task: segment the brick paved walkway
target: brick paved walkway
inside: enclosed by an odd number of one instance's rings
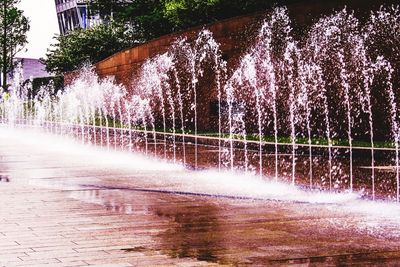
[[[101,167],[101,158],[92,160],[83,154],[73,151],[63,150],[55,145],[51,148],[22,141],[18,135],[1,134],[0,130],[0,266],[140,266],[169,265],[186,266],[242,265],[260,266],[265,265],[341,265],[345,264],[372,265],[400,265],[400,225],[395,222],[382,222],[382,218],[367,216],[339,209],[337,204],[316,204],[193,195],[172,189],[175,171],[155,171],[127,168]],[[154,179],[164,179],[168,181],[165,185],[153,183]]]

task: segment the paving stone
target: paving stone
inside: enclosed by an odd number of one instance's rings
[[[0,138],[0,171],[10,173],[11,183],[0,183],[0,266],[126,266],[224,266],[321,265],[355,265],[386,264],[395,266],[400,264],[400,235],[387,235],[371,231],[368,224],[363,229],[356,226],[367,218],[336,211],[334,206],[315,205],[307,203],[284,202],[263,200],[219,198],[195,195],[184,195],[153,191],[113,189],[110,185],[121,188],[125,186],[138,187],[146,185],[147,179],[155,179],[149,171],[129,171],[110,168],[105,170],[86,162],[84,158],[59,151],[53,152],[44,148],[30,147],[14,140]],[[74,187],[53,186],[53,181],[69,183]],[[394,226],[382,230],[388,233],[396,231]],[[367,223],[379,225],[380,220],[372,220]],[[162,185],[158,184],[153,187],[162,190]],[[158,173],[161,179],[168,173]]]

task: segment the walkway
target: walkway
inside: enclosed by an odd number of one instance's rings
[[[241,198],[232,198],[232,186],[225,189],[218,183],[204,187],[199,179],[196,185],[191,180],[197,173],[167,164],[114,152],[99,152],[79,145],[20,131],[13,132],[0,127],[0,266],[141,266],[168,265],[187,266],[243,265],[251,266],[300,264],[322,265],[358,264],[363,266],[367,263],[394,265],[400,264],[400,225],[395,215],[368,213],[368,209],[389,208],[388,212],[400,210],[396,205],[365,205],[366,212],[353,211],[349,205],[341,203],[314,204],[303,201],[273,201],[263,197],[249,198],[247,194]]]

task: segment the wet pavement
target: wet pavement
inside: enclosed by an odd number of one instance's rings
[[[179,166],[120,153],[94,150],[81,145],[47,137],[41,138],[30,133],[8,131],[0,127],[0,266],[84,266],[88,265],[111,266],[214,266],[218,265],[235,266],[269,266],[273,265],[316,266],[357,265],[396,266],[400,264],[400,206],[396,204],[376,203],[341,196],[333,201],[319,201],[321,196],[317,194],[310,196],[308,202],[300,192],[288,190],[278,197],[265,191],[251,194],[253,188],[260,188],[262,181],[239,183],[232,177],[223,177],[213,172],[204,173],[187,170]],[[266,183],[265,188],[274,186]]]

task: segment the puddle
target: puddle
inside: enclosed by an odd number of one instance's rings
[[[159,242],[159,246],[163,252],[173,258],[192,258],[201,261],[216,263],[224,260],[218,256],[223,249],[223,237],[224,233],[221,228],[219,216],[220,211],[217,205],[205,201],[202,205],[196,206],[181,204],[179,208],[171,207],[154,207],[154,211],[156,215],[169,221],[169,226],[167,230],[158,234]]]
[[[157,192],[150,192],[115,190],[88,190],[71,192],[70,196],[76,199],[95,204],[102,205],[107,211],[136,216],[141,220],[134,225],[140,228],[160,224],[160,229],[155,229],[157,233],[149,236],[149,246],[134,246],[121,249],[124,253],[145,253],[153,251],[160,251],[164,254],[172,258],[189,258],[212,263],[224,263],[229,262],[224,255],[226,251],[226,245],[224,245],[224,241],[227,237],[220,220],[221,208],[216,204],[200,197],[168,194],[160,194]],[[187,199],[182,201],[182,198]]]

